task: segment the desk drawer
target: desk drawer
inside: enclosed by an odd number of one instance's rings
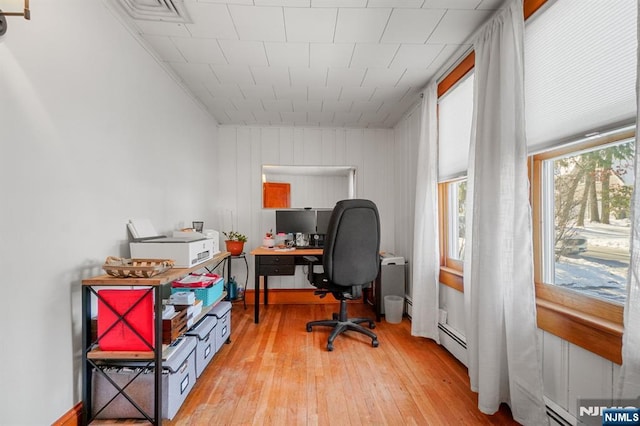
[[[260,259],[260,263],[261,267],[265,265],[279,265],[283,266],[288,265],[295,265],[295,261],[294,256],[262,256]]]
[[[261,265],[260,268],[259,274],[265,276],[290,275],[295,275],[295,264],[290,265]]]

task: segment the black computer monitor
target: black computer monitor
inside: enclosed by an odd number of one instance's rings
[[[276,233],[291,233],[316,234],[316,210],[306,210],[276,210]]]
[[[327,233],[327,231],[331,215],[333,211],[332,209],[318,209],[316,219],[316,233],[323,235]]]

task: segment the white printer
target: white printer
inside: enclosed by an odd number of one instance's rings
[[[218,242],[213,239],[207,238],[202,233],[191,232],[192,235],[186,236],[182,233],[177,236],[170,237],[158,235],[155,229],[148,220],[133,219],[128,223],[128,227],[134,239],[130,244],[131,258],[156,259],[170,259],[174,260],[176,268],[190,268],[211,259],[220,250],[215,250],[214,246],[218,246]]]

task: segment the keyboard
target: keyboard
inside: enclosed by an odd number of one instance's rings
[[[310,250],[323,249],[323,247],[321,246],[299,246],[301,247],[296,246],[295,249],[298,250]]]

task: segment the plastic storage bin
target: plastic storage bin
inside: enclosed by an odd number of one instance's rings
[[[384,297],[385,313],[385,320],[389,323],[400,323],[402,320],[404,308],[404,298],[399,296],[393,295],[388,295]]]
[[[175,352],[171,354],[167,360],[163,361],[162,390],[162,418],[172,419],[175,415],[193,387],[196,381],[195,360],[196,338],[189,336],[177,340]],[[120,387],[127,385],[125,392],[131,398],[149,415],[153,417],[154,407],[153,393],[154,379],[154,368],[144,368],[147,362],[116,362],[111,368],[107,368],[103,371]],[[98,419],[110,419],[125,418],[134,419],[145,418],[123,395],[117,395],[117,390],[100,371],[93,370],[93,409],[94,413],[106,406],[97,416]],[[128,384],[133,378],[133,383]]]
[[[224,343],[230,338],[231,326],[231,309],[232,305],[231,302],[226,301],[222,301],[210,310],[208,314],[210,316],[215,316],[217,319],[217,324],[215,329],[216,341],[216,347],[215,351],[218,352]]]
[[[200,288],[180,287],[171,287],[171,293],[190,291],[195,293],[197,299],[202,300],[205,307],[211,305],[221,298],[223,293],[224,287],[224,279],[221,277],[211,285],[207,287]]]
[[[191,329],[187,331],[186,335],[195,337],[197,340],[195,365],[196,377],[200,377],[200,376],[215,354],[215,329],[217,322],[217,317],[207,315]]]

